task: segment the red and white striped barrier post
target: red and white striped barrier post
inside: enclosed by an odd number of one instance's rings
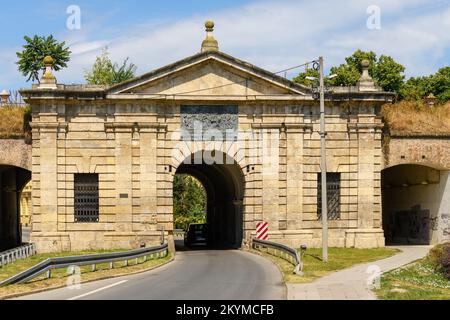
[[[259,222],[256,227],[257,235],[257,239],[260,240],[268,240],[269,238],[269,232],[268,223],[266,222]]]

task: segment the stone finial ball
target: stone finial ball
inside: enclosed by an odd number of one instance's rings
[[[213,21],[209,20],[205,22],[205,26],[207,30],[211,30],[214,29],[215,23]]]
[[[50,56],[46,56],[43,61],[45,65],[52,65],[54,61],[52,57]]]
[[[370,64],[370,61],[368,59],[364,59],[363,61],[362,59],[361,66],[364,68],[369,68]]]

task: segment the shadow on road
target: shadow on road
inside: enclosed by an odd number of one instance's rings
[[[208,245],[210,246],[204,245],[194,245],[189,247],[185,247],[184,240],[180,239],[176,239],[174,240],[175,244],[175,247],[176,251],[180,252],[187,251],[202,251],[215,250],[213,251],[220,250],[238,250],[238,248],[235,248],[227,246],[214,246]]]

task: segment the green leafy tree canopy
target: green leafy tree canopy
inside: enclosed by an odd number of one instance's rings
[[[85,71],[85,79],[89,84],[98,85],[112,85],[120,83],[131,79],[135,77],[135,73],[137,68],[134,64],[129,62],[129,58],[127,58],[123,61],[121,65],[112,62],[109,56],[108,48],[106,46],[102,51],[101,55],[97,57],[95,62],[92,67],[90,71]]]
[[[307,77],[313,77],[317,79],[318,79],[319,75],[318,71],[312,68],[308,68],[305,72],[300,73],[298,76],[293,79],[293,81],[299,84],[301,84],[305,86],[310,87],[314,85],[314,81],[307,79]]]
[[[436,97],[442,102],[450,101],[450,66],[439,69],[437,73],[429,76],[417,77],[413,77],[406,81],[400,90],[400,95],[402,99],[409,100],[420,100],[425,97],[432,93]]]
[[[404,74],[405,68],[399,64],[390,56],[382,55],[378,58],[376,54],[372,51],[366,52],[361,50],[357,50],[350,56],[346,58],[344,64],[330,68],[330,73],[338,76],[330,80],[326,80],[326,85],[337,86],[355,86],[361,77],[362,72],[362,68],[361,64],[363,60],[367,60],[370,62],[369,73],[374,79],[374,81],[386,91],[398,91],[402,85],[404,80]],[[309,71],[301,73],[298,77],[294,78],[295,82],[306,85],[311,85],[311,82],[305,77],[312,75],[310,73],[316,73],[312,76],[316,76],[317,72],[313,70],[312,72],[308,70]]]
[[[190,175],[179,174],[174,177],[173,197],[174,201],[174,220],[175,228],[187,230],[188,226],[192,223],[206,223],[206,207],[207,197],[206,192],[201,183]]]
[[[36,35],[32,38],[25,35],[24,39],[27,43],[23,46],[24,50],[16,53],[18,59],[17,63],[19,71],[27,78],[27,81],[39,81],[39,75],[41,71],[44,71],[45,67],[43,61],[46,56],[50,56],[54,59],[53,68],[56,72],[67,67],[67,64],[70,60],[70,56],[71,52],[68,47],[65,47],[65,42],[59,42],[51,35],[46,37],[44,36],[38,36]]]

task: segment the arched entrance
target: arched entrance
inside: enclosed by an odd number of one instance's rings
[[[448,171],[440,170],[426,166],[414,164],[404,164],[391,167],[382,171],[382,196],[383,218],[383,227],[387,244],[435,244],[446,240],[450,235],[450,224],[449,216],[450,204],[448,200],[450,196],[450,177]]]
[[[21,236],[20,213],[20,195],[22,190],[31,178],[31,172],[25,169],[9,165],[0,165],[0,252],[20,245],[22,241]]]
[[[192,176],[202,183],[207,193],[207,222],[210,226],[211,234],[211,242],[215,247],[236,248],[240,248],[243,240],[243,203],[245,186],[245,182],[242,170],[235,160],[220,151],[213,152],[206,151],[209,159],[207,159],[204,153],[201,151],[187,158],[177,169],[176,174],[187,174]]]

